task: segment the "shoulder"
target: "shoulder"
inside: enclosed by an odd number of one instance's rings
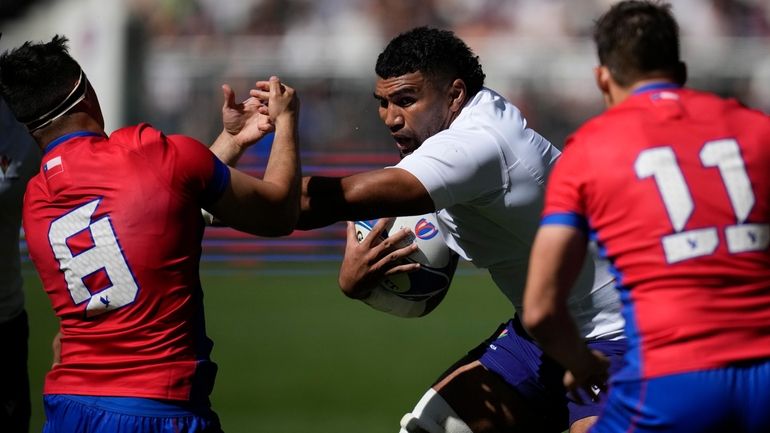
[[[167,135],[147,123],[139,123],[141,124],[121,128],[113,132],[110,136],[110,141],[120,143],[141,151],[148,151],[171,148],[186,147],[197,149],[201,147],[206,148],[203,144],[194,138],[182,135]]]
[[[526,121],[519,108],[503,96],[493,90],[487,88],[483,88],[469,100],[452,126],[458,129],[480,127],[499,129],[523,129],[526,125]]]

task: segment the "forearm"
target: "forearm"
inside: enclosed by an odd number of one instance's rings
[[[229,133],[225,130],[223,130],[214,142],[209,149],[223,162],[231,167],[235,167],[237,163],[247,148],[240,143]]]
[[[275,135],[271,151],[263,177],[263,181],[271,187],[267,199],[280,209],[272,209],[279,212],[281,216],[291,221],[293,226],[297,219],[300,211],[301,173],[297,125],[297,115],[288,115],[277,120]]]
[[[568,302],[570,291],[581,269],[586,249],[585,235],[576,228],[565,226],[543,226],[538,231],[531,251],[527,282],[524,295],[523,316],[523,324],[528,331],[538,342],[546,353],[568,368],[576,366],[575,362],[584,361],[588,350],[569,311]]]
[[[430,196],[421,183],[411,174],[401,169],[391,168],[365,172],[341,178],[323,177],[305,177],[302,182],[301,205],[301,213],[297,229],[310,229],[325,226],[338,221],[353,220],[362,220],[407,215],[417,215],[435,211],[435,207]]]
[[[529,320],[526,326],[527,330],[537,341],[545,353],[567,369],[581,368],[590,356],[590,352],[584,340],[580,335],[574,321],[565,306],[549,315],[541,316],[535,321]]]
[[[296,228],[302,230],[308,230],[326,226],[345,219],[356,219],[351,212],[346,211],[347,205],[342,189],[341,178],[321,177],[311,177],[307,176],[302,178],[300,200],[300,213]]]

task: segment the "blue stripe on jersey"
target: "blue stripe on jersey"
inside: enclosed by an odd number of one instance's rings
[[[615,279],[615,287],[619,292],[622,305],[622,315],[625,321],[625,326],[624,330],[628,341],[628,349],[625,355],[626,366],[617,373],[613,378],[619,380],[639,378],[641,374],[642,362],[640,350],[640,336],[636,320],[636,316],[633,303],[632,304],[630,289],[626,286],[622,284],[623,279],[623,275],[610,258],[608,257],[606,248],[599,238],[596,230],[591,229],[589,235],[591,240],[596,242],[597,248],[597,253],[600,258],[605,259],[609,262],[608,270]]]
[[[77,131],[75,132],[69,133],[57,138],[49,143],[44,150],[44,154],[49,152],[57,146],[73,138],[80,137],[94,136],[97,137],[106,137],[102,134],[90,131]]]
[[[551,225],[564,225],[576,228],[587,234],[588,234],[588,225],[587,220],[583,216],[576,213],[568,212],[556,213],[544,216],[541,220],[540,226]]]
[[[230,169],[212,153],[212,157],[214,162],[214,173],[210,182],[203,195],[203,200],[204,204],[211,204],[217,201],[222,195],[226,188],[229,184],[231,179]]]

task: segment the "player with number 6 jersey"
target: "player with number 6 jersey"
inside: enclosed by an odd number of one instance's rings
[[[198,269],[204,220],[195,211],[217,199],[229,178],[227,169],[199,142],[183,136],[166,137],[147,124],[119,129],[108,137],[95,133],[78,133],[65,135],[46,146],[41,173],[30,181],[25,200],[24,224],[31,255],[63,329],[61,361],[48,375],[44,393],[51,394],[110,395],[185,400],[192,395],[204,396],[209,393],[216,367],[209,359],[212,342],[205,336]]]
[[[206,337],[199,265],[204,224],[202,208],[232,227],[257,235],[276,236],[291,233],[299,215],[300,173],[296,134],[298,103],[294,91],[275,78],[257,82],[248,100],[236,105],[232,89],[224,85],[223,121],[225,129],[213,145],[244,148],[269,131],[276,131],[264,179],[253,178],[228,167],[200,142],[187,136],[168,136],[144,123],[106,134],[98,99],[83,70],[68,54],[65,37],[57,36],[47,43],[27,43],[0,56],[0,91],[17,118],[24,123],[44,152],[40,172],[30,181],[24,198],[23,221],[30,254],[60,323],[60,353],[46,379],[44,390],[46,433],[62,432],[221,433],[219,419],[210,408],[209,398],[217,367],[209,357],[213,343]]]

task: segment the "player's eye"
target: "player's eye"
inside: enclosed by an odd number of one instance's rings
[[[385,99],[378,99],[380,108],[386,109],[388,106],[388,101]]]
[[[401,107],[407,107],[415,103],[417,99],[410,97],[403,97],[395,101],[396,104]]]

